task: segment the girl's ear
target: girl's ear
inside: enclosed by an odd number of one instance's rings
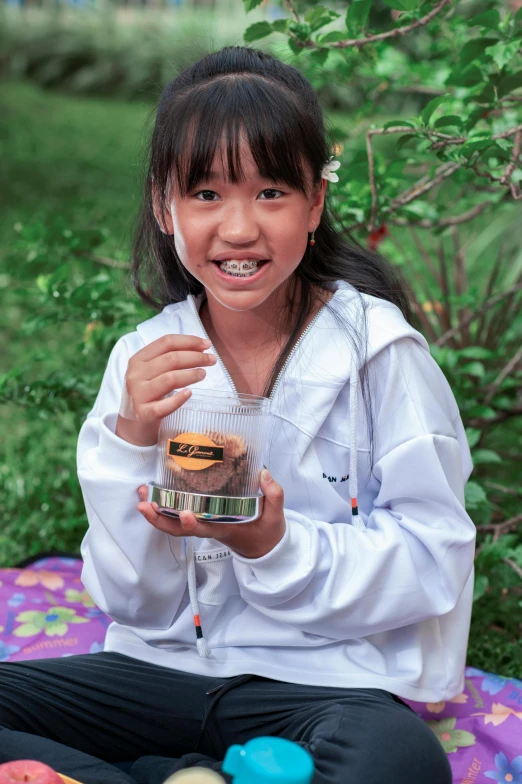
[[[160,230],[165,234],[172,235],[174,232],[172,217],[168,210],[161,210],[159,195],[157,187],[153,180],[152,185],[152,195],[153,211]]]
[[[311,207],[309,217],[309,232],[312,232],[319,225],[324,205],[327,183],[328,182],[325,178],[321,178],[321,185],[313,191],[311,201]]]

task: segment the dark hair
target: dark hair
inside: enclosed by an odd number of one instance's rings
[[[246,47],[229,46],[204,57],[186,69],[164,88],[160,99],[148,154],[148,169],[144,185],[144,196],[134,237],[132,261],[132,283],[142,301],[156,310],[202,292],[204,287],[182,264],[176,252],[173,238],[160,230],[153,210],[153,185],[157,196],[160,215],[164,213],[173,176],[181,194],[185,194],[206,178],[224,133],[227,140],[227,176],[232,183],[243,181],[239,152],[240,132],[246,132],[252,156],[262,177],[282,182],[307,194],[307,184],[301,161],[306,160],[312,169],[314,186],[320,184],[322,167],[330,160],[332,148],[328,141],[321,108],[316,94],[308,81],[299,71],[264,52]],[[315,235],[315,246],[309,246],[288,283],[287,315],[293,319],[293,329],[277,361],[263,394],[268,396],[313,307],[330,282],[345,280],[359,292],[387,300],[399,307],[409,324],[413,317],[399,273],[379,254],[363,247],[347,233],[336,227],[329,213],[327,190],[324,208]],[[368,385],[365,372],[366,336],[352,326],[350,338],[360,358],[362,391],[367,406],[370,441],[373,445],[373,428]],[[140,277],[146,278],[146,288],[141,287]]]

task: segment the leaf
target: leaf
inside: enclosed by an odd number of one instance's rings
[[[470,26],[478,26],[485,27],[489,29],[498,29],[500,22],[500,15],[498,9],[490,9],[467,20],[467,24]]]
[[[476,405],[470,407],[467,412],[468,418],[473,418],[494,419],[497,415],[494,409],[490,407],[481,405]]]
[[[477,482],[469,480],[465,487],[465,501],[466,509],[470,508],[471,509],[475,508],[487,502],[487,497],[483,488]]]
[[[278,19],[272,22],[272,27],[274,32],[278,32],[285,33],[287,30],[289,19],[285,18],[283,19]]]
[[[498,564],[504,557],[512,557],[514,550],[514,544],[517,539],[517,533],[513,534],[504,534],[495,542],[490,539],[484,543],[480,553],[477,556],[477,564],[479,564],[481,569],[492,568]]]
[[[472,457],[474,464],[489,463],[502,463],[502,458],[495,452],[491,450],[485,449],[478,449],[473,452]]]
[[[291,36],[288,40],[288,45],[291,50],[293,54],[298,55],[302,53],[303,49],[303,47],[298,44],[296,40],[292,37]]]
[[[395,10],[410,11],[415,10],[420,7],[421,3],[419,0],[383,0],[386,5],[391,8]]]
[[[493,358],[496,354],[492,351],[481,346],[471,346],[458,351],[459,357],[474,359],[488,359]]]
[[[468,374],[478,378],[483,378],[485,374],[485,369],[483,364],[479,361],[475,361],[466,364],[460,368],[460,372]]]
[[[318,43],[335,42],[343,41],[347,39],[346,32],[340,31],[331,31],[322,35],[318,35],[317,38]]]
[[[384,131],[385,130],[390,127],[399,126],[405,126],[413,128],[415,128],[415,126],[412,122],[399,119],[397,120],[393,120],[386,123],[383,127]]]
[[[322,49],[317,49],[312,52],[310,56],[310,60],[316,65],[323,66],[327,59],[331,50],[328,48],[320,48]]]
[[[451,86],[474,87],[484,81],[481,70],[475,64],[463,69],[460,65],[456,66],[450,73],[444,84]]]
[[[441,104],[450,99],[453,100],[453,96],[448,94],[436,97],[429,102],[423,110],[421,114],[421,118],[426,125],[427,125],[431,116],[437,107]]]
[[[520,42],[517,40],[509,42],[499,41],[495,45],[487,47],[485,51],[490,55],[499,69],[501,69],[510,62],[514,55],[516,55],[520,46]]]
[[[468,156],[477,151],[485,150],[489,148],[495,144],[491,138],[489,139],[479,139],[475,141],[472,140],[467,142],[460,147],[460,154],[465,157]]]
[[[434,123],[434,128],[438,128],[450,126],[453,126],[460,129],[462,128],[463,124],[462,118],[456,115],[446,115],[437,119]]]
[[[337,12],[320,5],[307,12],[304,18],[305,22],[309,24],[312,31],[314,31],[328,24],[332,21],[340,16]]]
[[[474,589],[473,594],[473,603],[482,597],[485,593],[489,585],[489,578],[485,575],[475,575]]]
[[[475,446],[478,442],[480,438],[481,434],[481,429],[468,427],[465,430],[469,447],[471,448]]]
[[[298,22],[290,19],[288,26],[289,31],[291,31],[297,39],[304,42],[308,40],[311,32],[311,28],[309,24],[302,22]]]
[[[245,6],[245,11],[248,12],[260,5],[263,0],[243,0],[244,8]]]
[[[264,22],[258,22],[251,25],[247,28],[243,35],[243,40],[247,43],[255,41],[260,39],[269,35],[273,32],[272,24],[262,21]]]
[[[351,2],[347,10],[345,22],[346,26],[349,30],[354,30],[364,28],[368,21],[369,13],[371,8],[372,0],[357,0],[359,1]]]
[[[425,218],[433,220],[437,220],[437,209],[435,205],[419,198],[401,207],[402,212],[408,215],[416,217]]]
[[[498,39],[492,36],[488,37],[476,38],[467,41],[460,49],[459,59],[458,63],[461,68],[465,68],[471,64],[473,60],[489,60],[491,56],[484,54],[487,48],[498,43]]]
[[[503,78],[497,86],[497,90],[499,98],[503,97],[519,87],[522,87],[522,69],[516,72],[508,75]]]
[[[315,22],[328,12],[328,9],[322,5],[318,5],[310,10],[305,14],[304,19],[312,28]]]
[[[399,138],[396,143],[396,149],[398,150],[400,149],[411,140],[413,139],[417,139],[417,136],[414,134],[407,134],[400,137]]]

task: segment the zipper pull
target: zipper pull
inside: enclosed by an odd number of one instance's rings
[[[210,695],[213,694],[219,690],[225,685],[223,683],[216,686],[206,691],[206,695]]]

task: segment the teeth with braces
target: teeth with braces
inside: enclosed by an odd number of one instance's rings
[[[241,277],[247,277],[256,273],[258,269],[258,262],[255,260],[249,260],[241,261],[227,260],[220,263],[221,270],[232,276]]]

